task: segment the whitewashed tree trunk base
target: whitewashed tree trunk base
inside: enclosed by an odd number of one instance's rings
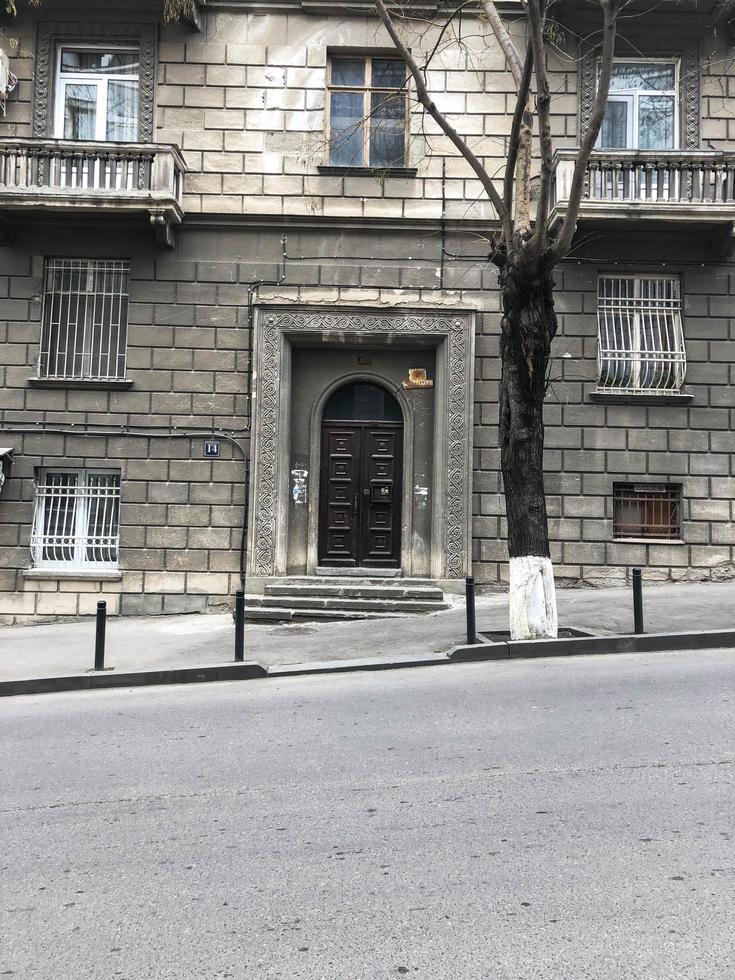
[[[546,638],[556,638],[558,629],[556,598],[552,563],[549,558],[526,556],[510,559],[510,588],[509,603],[511,640]]]

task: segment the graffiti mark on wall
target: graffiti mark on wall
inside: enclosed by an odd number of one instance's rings
[[[292,481],[292,494],[293,500],[296,505],[301,505],[307,503],[307,485],[308,471],[304,469],[294,469],[291,471]]]

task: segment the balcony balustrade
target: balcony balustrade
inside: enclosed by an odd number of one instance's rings
[[[615,219],[626,221],[637,218],[659,221],[702,221],[714,224],[732,223],[735,219],[735,154],[718,151],[662,150],[649,151],[627,150],[594,151],[588,165],[579,216],[580,220]],[[553,218],[560,220],[567,209],[578,149],[563,149],[556,152],[553,197]]]
[[[170,145],[74,141],[39,138],[28,139],[0,138],[0,210],[8,215],[29,208],[80,212],[134,212],[147,213],[160,241],[168,246],[173,244],[173,227],[183,219],[182,195],[185,164],[177,147]]]

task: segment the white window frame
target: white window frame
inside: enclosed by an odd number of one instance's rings
[[[34,517],[30,543],[33,568],[62,571],[75,570],[85,571],[114,570],[119,569],[120,483],[120,470],[81,469],[59,466],[39,471],[35,488]],[[46,533],[46,515],[50,500],[61,500],[56,513],[56,533]],[[49,483],[48,477],[55,474],[77,476],[76,485],[69,487]],[[89,535],[89,516],[101,517],[102,526],[108,532],[98,535]],[[68,513],[68,500],[74,500],[71,526],[65,534],[60,518]],[[117,478],[117,483],[104,486],[95,486],[92,478]],[[58,552],[68,551],[68,558],[44,557],[44,550]],[[96,559],[88,557],[90,549],[115,557]]]
[[[674,97],[674,130],[672,150],[679,148],[680,132],[680,59],[673,57],[659,57],[655,58],[639,57],[637,58],[615,58],[613,64],[653,65],[657,64],[673,66],[675,75],[674,88],[669,90],[655,89],[616,89],[609,92],[607,101],[626,102],[630,109],[627,122],[626,147],[606,148],[601,145],[602,127],[598,136],[596,148],[610,152],[617,150],[638,150],[639,132],[639,106],[640,98],[653,96]],[[598,60],[598,78],[599,80],[600,64]]]
[[[385,60],[402,62],[401,58],[389,53],[369,52],[329,51],[327,70],[327,94],[325,112],[327,159],[327,165],[358,169],[367,169],[379,171],[385,169],[402,169],[408,167],[410,118],[408,99],[409,83],[407,73],[402,89],[372,86],[372,64],[374,60]],[[372,164],[369,159],[370,153],[372,122],[371,100],[372,94],[377,92],[388,94],[402,92],[404,100],[404,145],[403,160],[399,163],[393,163],[388,165]],[[354,164],[331,164],[331,142],[333,138],[331,120],[331,97],[334,92],[362,93],[363,99],[363,110],[362,119],[365,130],[363,137],[363,162]],[[340,60],[362,60],[365,64],[365,82],[364,86],[350,85],[337,85],[332,82],[332,71],[334,62]]]
[[[96,126],[94,141],[108,142],[106,129],[107,125],[107,101],[109,81],[137,81],[140,90],[140,45],[131,45],[110,43],[106,44],[86,44],[64,43],[58,45],[56,54],[54,122],[55,139],[64,139],[64,112],[66,87],[70,84],[96,85],[97,89]],[[64,50],[110,52],[133,52],[139,54],[139,70],[134,74],[110,74],[87,72],[78,72],[66,74],[62,71],[62,54]],[[140,115],[138,111],[136,139],[131,142],[138,142],[140,134]]]
[[[38,379],[66,381],[126,381],[130,261],[125,259],[47,258],[44,271],[44,288],[38,366]],[[66,271],[83,273],[85,264],[87,289],[68,293],[66,324],[53,317],[56,294],[54,283],[55,274]],[[94,289],[94,279],[99,272],[119,275],[122,288],[117,292],[99,292]],[[71,319],[74,311],[78,318],[83,296],[85,300],[83,329],[79,337],[79,323]],[[108,301],[110,313],[117,309],[117,317],[105,322],[100,322]],[[69,335],[73,331],[71,364],[68,363]],[[59,342],[63,336],[67,341],[66,349],[62,353]],[[95,340],[99,336],[99,348],[95,359],[94,353]],[[51,347],[54,336],[57,342],[55,351]],[[77,370],[77,358],[81,363]],[[99,310],[100,297],[103,305]],[[107,370],[102,369],[106,362]]]
[[[686,354],[683,330],[681,284],[678,276],[600,273],[598,277],[597,298],[598,344],[598,392],[628,394],[664,395],[679,392],[684,382],[686,367]],[[634,282],[633,296],[623,299],[604,295],[603,280],[614,280]],[[642,282],[664,282],[671,285],[671,297],[652,298],[643,296]],[[646,366],[654,366],[653,373],[659,375],[656,384],[643,384]],[[648,343],[643,343],[645,332],[643,325],[645,316],[653,323]],[[615,317],[626,318],[627,329],[621,329]],[[627,333],[631,342],[625,346],[620,337],[620,333]],[[613,383],[608,383],[612,372]],[[629,372],[629,381],[624,380]]]

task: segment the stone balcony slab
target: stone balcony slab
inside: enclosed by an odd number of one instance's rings
[[[646,150],[595,150],[587,166],[578,220],[580,224],[603,224],[608,229],[628,227],[634,222],[663,225],[692,222],[721,230],[718,238],[724,251],[730,248],[735,211],[735,154],[722,151],[694,150]],[[578,148],[560,149],[555,153],[551,221],[556,227],[563,220],[571,196]]]
[[[11,233],[14,218],[32,209],[36,211],[106,214],[135,213],[147,215],[161,244],[173,246],[173,228],[183,220],[183,176],[187,168],[176,145],[59,140],[43,138],[0,138],[0,215],[6,236]]]

